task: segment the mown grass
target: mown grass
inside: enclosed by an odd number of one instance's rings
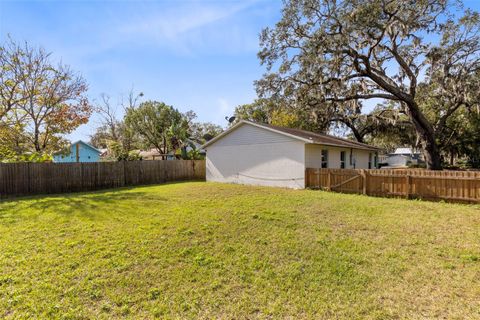
[[[283,318],[368,318],[372,319],[423,318],[480,318],[480,207],[338,194],[315,191],[302,191],[196,182],[172,184],[91,193],[29,198],[0,203],[0,318],[63,318],[67,319],[156,318],[224,318],[228,319]]]

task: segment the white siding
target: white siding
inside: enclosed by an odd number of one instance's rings
[[[374,158],[375,152],[366,150],[355,150],[354,148],[353,153],[355,164],[355,168],[358,169],[368,169],[369,157],[370,152],[372,155],[372,170],[374,167]]]
[[[264,129],[256,127],[252,125],[244,124],[217,141],[207,147],[207,181],[227,182],[245,184],[298,188],[304,188],[305,159],[304,142]]]
[[[244,124],[239,127],[220,139],[213,144],[216,146],[236,146],[240,145],[261,144],[281,143],[286,142],[298,141],[297,139],[291,138],[287,136],[258,127],[248,124]]]
[[[321,168],[321,152],[324,148],[328,150],[328,168],[340,168],[340,152],[345,150],[345,168],[348,169],[354,168],[354,164],[350,165],[350,156],[351,148],[345,148],[328,146],[309,144],[305,144],[305,163],[307,168]],[[369,153],[372,153],[372,169],[374,164],[373,159],[375,152],[366,150],[353,149],[353,160],[356,169],[368,169]]]

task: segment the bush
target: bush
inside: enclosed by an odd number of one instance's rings
[[[136,151],[132,151],[128,152],[123,152],[118,155],[117,158],[118,161],[137,161],[142,160],[142,158],[140,154]]]

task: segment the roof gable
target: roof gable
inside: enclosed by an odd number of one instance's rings
[[[371,150],[376,151],[380,149],[361,143],[349,140],[328,135],[315,133],[303,130],[274,126],[273,125],[261,124],[244,120],[241,121],[219,135],[206,143],[201,147],[204,148],[216,142],[243,125],[251,125],[296,139],[306,143],[334,146],[357,149]]]
[[[77,144],[81,144],[100,154],[101,153],[103,152],[101,151],[89,144],[81,140],[79,140],[71,144],[71,148],[72,147]]]

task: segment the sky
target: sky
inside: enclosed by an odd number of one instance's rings
[[[253,82],[265,72],[256,55],[259,49],[259,34],[263,28],[274,25],[280,18],[282,4],[280,0],[160,0],[156,1],[112,0],[29,1],[21,0],[0,0],[0,43],[10,35],[15,41],[26,41],[33,46],[40,46],[52,54],[52,59],[68,65],[86,79],[89,85],[88,95],[91,101],[98,101],[102,93],[108,94],[114,103],[131,90],[144,93],[144,100],[158,100],[184,111],[195,110],[199,121],[213,122],[223,126],[227,124],[224,118],[233,114],[234,106],[252,102],[256,97]],[[100,123],[98,116],[93,115],[88,124],[81,127],[66,137],[73,141],[80,139],[88,140]]]
[[[144,100],[157,100],[173,106],[183,112],[190,110],[196,111],[199,121],[212,122],[223,126],[227,124],[224,118],[233,114],[234,108],[238,105],[252,102],[257,97],[253,83],[266,71],[257,58],[259,47],[259,34],[263,28],[274,25],[281,17],[282,0],[74,0],[0,0],[0,43],[9,35],[17,41],[26,41],[33,46],[40,46],[51,53],[54,60],[63,62],[82,75],[89,84],[89,97],[92,102],[98,101],[102,93],[108,94],[115,103],[132,90],[144,93]],[[73,141],[80,139],[88,140],[100,123],[98,115],[93,115],[88,123],[66,137]],[[464,0],[465,6],[480,11],[480,0]],[[123,116],[120,107],[119,116]]]

